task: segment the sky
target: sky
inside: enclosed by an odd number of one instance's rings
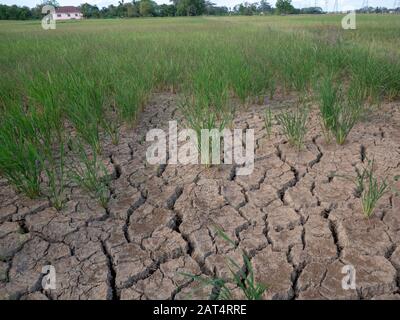
[[[96,4],[100,8],[104,6],[108,6],[110,4],[117,4],[119,0],[58,0],[59,4],[64,6],[67,5],[72,5],[76,6],[82,3],[87,2],[91,4]],[[41,0],[0,0],[0,4],[4,4],[11,5],[15,4],[20,6],[24,5],[29,7],[33,7],[37,4],[41,2]],[[339,10],[345,9],[358,8],[362,6],[364,0],[339,0]],[[212,0],[215,4],[222,6],[232,7],[242,2],[258,2],[258,0]],[[384,6],[389,8],[393,7],[395,0],[369,0],[369,6]],[[315,0],[293,0],[292,2],[294,6],[298,8],[314,6],[315,4]],[[317,6],[319,6],[326,10],[326,0],[317,0]],[[327,0],[328,4],[328,9],[332,11],[334,4],[335,0]],[[159,4],[166,3],[170,3],[170,0],[154,0]],[[274,5],[276,1],[274,0],[266,0],[270,3]]]

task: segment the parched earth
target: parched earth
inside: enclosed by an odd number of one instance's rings
[[[134,129],[123,128],[119,145],[105,147],[109,152],[107,163],[113,178],[110,188],[112,197],[106,210],[76,186],[70,186],[68,201],[64,209],[59,213],[45,200],[30,200],[16,193],[4,180],[0,180],[0,299],[207,299],[215,288],[202,286],[181,273],[225,277],[229,276],[226,258],[231,257],[242,264],[241,255],[243,251],[251,258],[256,280],[268,286],[265,299],[400,299],[400,197],[390,192],[380,201],[373,217],[367,220],[363,215],[354,184],[340,176],[354,176],[367,160],[374,158],[378,175],[392,177],[400,173],[400,104],[388,104],[373,112],[370,118],[356,125],[344,146],[326,144],[315,112],[311,114],[305,148],[299,153],[291,147],[276,124],[271,137],[267,137],[263,120],[264,106],[252,106],[236,115],[234,128],[254,128],[256,138],[255,168],[250,176],[236,176],[235,165],[220,165],[207,168],[201,165],[149,165],[145,158],[147,147],[144,134],[151,128],[168,129],[168,121],[176,118],[181,125],[181,117],[176,109],[176,96],[158,93],[141,114],[138,124]],[[56,290],[42,290],[42,267],[46,265],[54,265],[56,272]],[[352,264],[356,271],[356,290],[342,290],[342,267]],[[215,225],[221,228],[238,244],[235,248],[215,234]],[[274,111],[293,102],[277,98],[267,103]],[[232,286],[235,297],[242,298],[240,291]]]

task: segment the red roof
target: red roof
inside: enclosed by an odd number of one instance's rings
[[[56,11],[56,13],[80,13],[80,9],[76,7],[72,6],[61,6],[63,7],[59,7],[55,9]]]

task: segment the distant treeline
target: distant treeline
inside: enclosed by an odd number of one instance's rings
[[[231,8],[224,6],[216,6],[215,3],[205,0],[170,0],[172,4],[164,4],[158,5],[155,1],[149,0],[144,0],[125,2],[122,0],[118,4],[100,8],[95,5],[87,3],[81,4],[79,7],[85,18],[123,18],[146,17],[185,16],[212,15],[250,15],[277,14],[320,14],[324,13],[323,9],[319,7],[313,7],[297,9],[293,7],[290,0],[277,0],[274,8],[269,2],[263,0],[253,3],[245,2],[237,5]],[[42,10],[43,5],[49,4],[58,7],[59,5],[56,0],[49,0],[37,5],[33,8],[15,5],[9,6],[0,4],[0,20],[18,20],[39,19],[43,17]],[[400,13],[400,8],[394,9],[390,9],[383,7],[370,7],[357,10],[360,13],[388,13],[394,10]]]

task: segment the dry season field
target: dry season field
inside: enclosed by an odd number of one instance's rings
[[[241,299],[400,299],[400,15],[357,15],[357,30],[342,30],[340,15],[299,16],[163,18],[99,20],[58,23],[56,30],[43,30],[38,22],[0,22],[0,299]],[[236,175],[236,164],[149,164],[145,156],[149,146],[145,136],[153,127],[167,131],[171,120],[177,120],[179,129],[192,128],[199,137],[201,129],[254,129],[254,169],[250,175]],[[42,288],[43,266],[53,265],[56,273],[56,289]],[[345,289],[343,267],[355,269],[354,288]]]

